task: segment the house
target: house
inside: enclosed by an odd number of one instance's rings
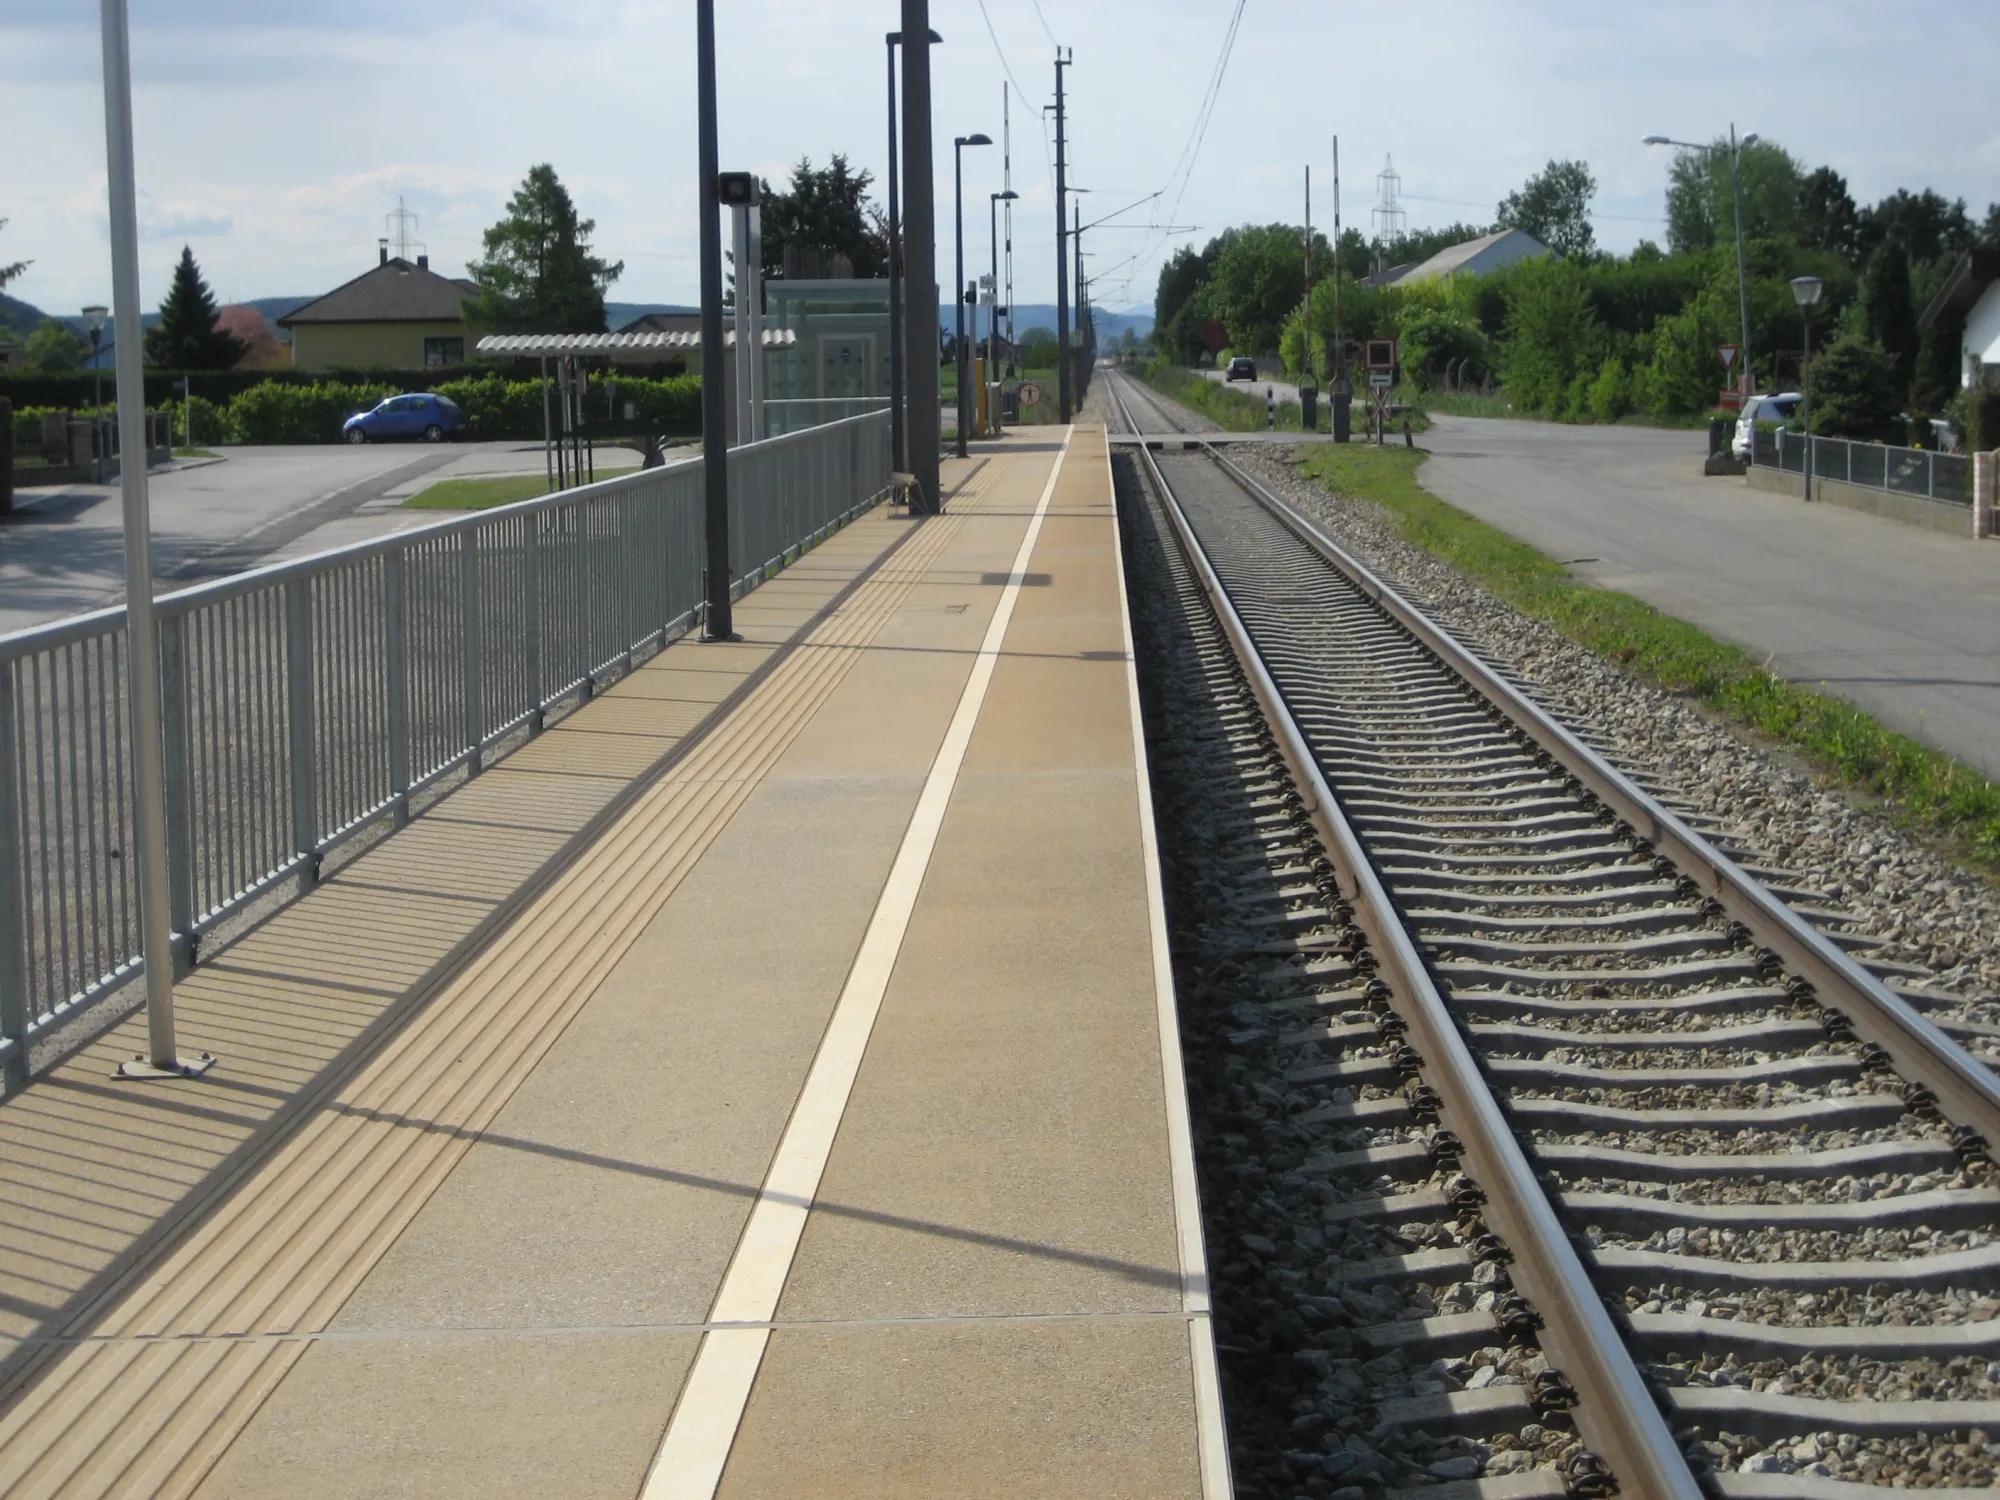
[[[1935,326],[1957,324],[1962,387],[1970,389],[1983,384],[2000,388],[2000,251],[1978,248],[1964,254],[1919,318],[1920,331],[1928,332]]]
[[[297,369],[366,368],[416,369],[464,363],[469,349],[462,302],[478,292],[471,281],[447,278],[430,270],[427,255],[418,255],[414,263],[389,254],[384,246],[378,266],[278,320],[279,326],[292,332],[291,363]]]
[[[656,312],[643,314],[616,331],[623,333],[683,333],[700,334],[702,315],[699,310],[678,312]],[[731,315],[725,310],[725,320]]]
[[[1422,262],[1394,267],[1362,280],[1368,286],[1409,285],[1462,274],[1482,276],[1521,260],[1551,254],[1549,247],[1524,229],[1508,228],[1445,248]]]

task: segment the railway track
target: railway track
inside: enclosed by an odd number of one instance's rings
[[[2000,1201],[1987,1143],[2000,1141],[2000,1089],[1993,1076],[1780,899],[1340,550],[1305,517],[1209,446],[1137,456],[1124,506],[1196,1101],[1239,1494],[1291,1495],[1454,1483],[1477,1495],[1864,1496],[1888,1487],[1992,1490],[2000,1431]],[[1177,428],[1172,410],[1114,374],[1109,390],[1131,432]]]

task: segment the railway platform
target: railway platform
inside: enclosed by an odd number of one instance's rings
[[[947,513],[921,523],[880,508],[839,532],[738,605],[739,643],[677,642],[202,965],[179,989],[182,1046],[220,1058],[202,1081],[137,1085],[110,1076],[143,1041],[134,1017],[0,1107],[0,1164],[14,1212],[0,1241],[0,1492],[12,1496],[390,1497],[1189,1496],[1229,1493],[1200,1230],[1105,430],[1024,431],[946,467]]]

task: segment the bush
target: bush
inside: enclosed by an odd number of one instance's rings
[[[227,408],[234,441],[253,444],[333,443],[340,440],[342,424],[348,416],[367,409],[397,391],[382,385],[321,384],[306,386],[266,383],[242,392]]]
[[[1447,367],[1458,361],[1484,375],[1490,359],[1487,341],[1472,318],[1452,309],[1416,305],[1405,309],[1399,324],[1400,358],[1405,377],[1420,391],[1432,390],[1433,382],[1442,381]]]
[[[1582,403],[1570,399],[1578,376],[1596,369],[1603,333],[1586,294],[1582,269],[1569,262],[1540,259],[1521,263],[1522,268],[1508,283],[1506,380],[1509,397],[1516,406],[1560,416]]]
[[[1613,356],[1606,358],[1589,388],[1588,399],[1589,414],[1598,423],[1611,424],[1631,409],[1631,385],[1629,373],[1621,360]]]
[[[1813,360],[1810,370],[1813,430],[1821,435],[1899,444],[1905,435],[1898,415],[1902,404],[1899,393],[1904,389],[1896,364],[1878,345],[1856,334],[1844,335]]]
[[[1559,409],[1552,410],[1550,414],[1565,422],[1579,422],[1589,418],[1591,411],[1590,401],[1594,382],[1594,376],[1587,370],[1579,370],[1564,393]]]
[[[1952,414],[1963,437],[1967,452],[1991,451],[2000,448],[2000,392],[1982,386],[1963,391],[1953,404]]]

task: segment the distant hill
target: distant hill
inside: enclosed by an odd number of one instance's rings
[[[32,305],[0,293],[0,325],[8,329],[18,340],[24,338],[35,330],[47,315]]]
[[[1155,320],[1151,308],[1134,308],[1119,312],[1099,307],[1093,311],[1100,343],[1115,339],[1128,327],[1132,329],[1135,338],[1145,338],[1151,331]],[[1013,325],[1022,335],[1035,328],[1045,328],[1053,332],[1056,325],[1056,306],[1052,304],[1021,304],[1014,310]],[[954,326],[955,310],[949,303],[941,307],[941,328],[947,332]],[[982,310],[980,327],[984,328],[984,314]]]

